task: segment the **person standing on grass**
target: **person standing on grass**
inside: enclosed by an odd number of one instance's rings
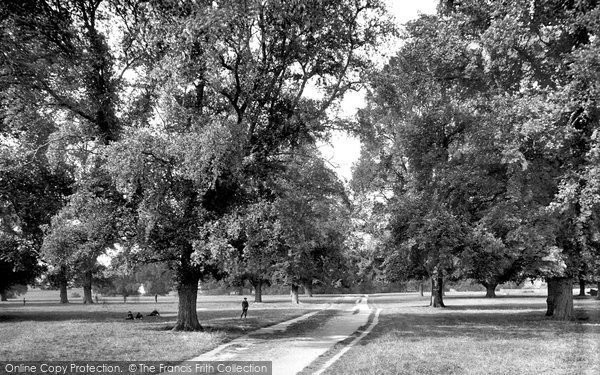
[[[240,317],[240,318],[245,317],[243,318],[247,318],[247,313],[249,305],[247,298],[243,298],[245,299],[242,302],[242,313]]]

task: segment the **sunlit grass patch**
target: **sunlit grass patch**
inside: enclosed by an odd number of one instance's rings
[[[204,332],[170,332],[177,319],[177,300],[173,297],[160,297],[157,305],[151,297],[123,304],[121,300],[115,298],[104,304],[83,305],[79,302],[61,306],[52,300],[39,300],[29,299],[25,305],[18,301],[0,304],[0,361],[17,360],[145,360],[180,361],[194,357],[223,343],[253,330],[299,316],[315,308],[321,308],[326,298],[315,299],[313,304],[292,305],[285,296],[265,296],[265,303],[251,304],[248,319],[239,319],[241,296],[199,296],[198,311],[199,319],[204,328]],[[144,314],[144,320],[125,321],[127,311]],[[159,318],[146,316],[155,308],[162,314]]]
[[[380,317],[380,321],[371,334],[345,355],[328,370],[327,374],[562,374],[600,374],[600,320],[598,316],[600,305],[598,301],[576,301],[576,309],[585,310],[589,320],[573,322],[555,322],[544,317],[544,298],[500,298],[495,300],[479,299],[448,299],[448,309],[433,309],[425,306],[428,300],[415,298],[394,301],[388,300],[377,306],[385,308]]]

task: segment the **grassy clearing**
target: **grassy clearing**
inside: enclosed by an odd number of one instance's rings
[[[264,303],[251,303],[247,320],[239,319],[242,296],[199,296],[198,307],[199,319],[204,328],[205,332],[172,332],[168,329],[175,325],[177,314],[177,301],[175,297],[159,297],[159,303],[155,305],[153,297],[141,298],[123,305],[121,298],[107,299],[107,304],[84,305],[79,302],[66,305],[57,304],[53,294],[43,294],[28,293],[25,306],[20,300],[0,303],[0,361],[17,360],[146,360],[179,361],[191,358],[250,331],[296,317],[314,309],[324,307],[329,297],[314,297],[294,307],[287,296],[263,296]],[[145,317],[140,321],[124,321],[128,309],[135,315],[139,310],[144,316],[156,308],[161,313],[160,317]]]
[[[447,309],[433,309],[426,307],[429,299],[413,295],[381,295],[370,298],[376,306],[384,309],[381,314],[379,323],[371,333],[328,370],[327,374],[558,374],[600,374],[600,301],[589,299],[576,299],[575,304],[578,315],[588,319],[575,322],[556,322],[544,318],[545,298],[539,296],[507,297],[494,299],[470,298],[463,296],[447,296]]]

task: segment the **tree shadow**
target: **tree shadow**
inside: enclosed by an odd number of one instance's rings
[[[445,309],[448,310],[498,310],[537,310],[541,311],[546,309],[546,304],[541,302],[540,303],[518,304],[492,304],[462,305],[447,305]]]
[[[0,314],[0,323],[11,322],[16,322],[33,321],[40,322],[45,321],[49,322],[68,321],[101,322],[127,322],[131,323],[146,322],[150,322],[157,323],[170,321],[174,318],[171,316],[146,316],[152,310],[141,312],[144,319],[127,320],[127,309],[121,312],[113,311],[30,311],[8,312]],[[132,309],[134,317],[138,312]]]
[[[432,312],[429,307],[423,307],[423,312],[401,312],[384,314],[380,316],[379,323],[365,339],[360,341],[360,345],[366,345],[371,341],[390,334],[398,336],[407,341],[421,341],[427,339],[438,339],[462,337],[485,341],[516,339],[530,340],[535,339],[544,339],[551,335],[558,335],[571,332],[583,332],[595,335],[600,335],[600,315],[597,307],[587,308],[579,308],[575,310],[577,316],[585,316],[585,320],[563,321],[554,321],[544,316],[545,308],[537,308],[537,305],[506,305],[452,306]],[[467,312],[473,309],[477,312]],[[519,311],[528,309],[533,311]]]

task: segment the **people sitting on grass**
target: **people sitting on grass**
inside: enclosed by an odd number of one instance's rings
[[[160,314],[155,308],[151,313],[146,316],[160,316]]]
[[[143,315],[139,312],[138,312],[135,318],[136,319],[141,319],[139,320],[143,319]]]
[[[131,311],[128,311],[126,320],[134,320],[134,317]]]

